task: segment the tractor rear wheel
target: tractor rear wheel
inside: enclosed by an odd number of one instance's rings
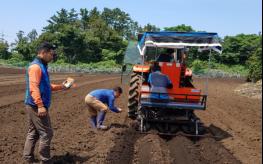
[[[139,98],[139,87],[141,79],[141,75],[138,73],[133,72],[131,76],[129,92],[128,101],[128,117],[132,119],[136,119],[137,115],[138,104]]]

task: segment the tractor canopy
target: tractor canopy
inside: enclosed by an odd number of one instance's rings
[[[140,55],[145,55],[146,49],[148,47],[168,48],[172,48],[177,49],[188,47],[198,47],[200,51],[205,50],[207,50],[212,49],[220,53],[222,52],[222,47],[219,41],[219,37],[218,37],[217,33],[197,32],[168,32],[164,31],[166,32],[146,32],[141,35],[138,40],[138,45],[137,45]]]

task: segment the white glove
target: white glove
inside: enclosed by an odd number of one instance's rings
[[[66,80],[63,82],[63,86],[67,89],[68,89],[73,85],[74,81],[74,79],[69,77],[68,76],[67,80]]]

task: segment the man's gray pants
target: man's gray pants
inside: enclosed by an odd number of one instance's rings
[[[25,143],[23,155],[24,159],[29,161],[34,159],[34,150],[36,142],[39,140],[39,149],[40,159],[43,163],[48,162],[50,162],[51,157],[50,156],[50,145],[53,134],[53,131],[51,125],[49,114],[45,115],[47,116],[39,117],[37,114],[37,109],[35,109],[29,106],[26,106],[27,113],[28,117],[29,127]]]

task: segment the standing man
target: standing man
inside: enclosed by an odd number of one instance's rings
[[[49,114],[49,109],[51,101],[51,91],[61,90],[70,88],[74,81],[73,79],[69,78],[63,83],[59,85],[51,84],[49,79],[49,75],[47,69],[48,63],[52,61],[56,57],[55,48],[54,46],[47,42],[42,42],[44,43],[40,44],[37,50],[37,57],[30,64],[27,71],[26,76],[26,94],[25,101],[28,118],[29,123],[29,127],[25,143],[23,155],[24,159],[29,163],[33,163],[35,159],[34,158],[34,150],[36,142],[40,139],[39,145],[39,149],[40,159],[42,163],[51,163],[50,150],[50,145],[53,134]]]
[[[119,98],[122,93],[122,88],[120,87],[116,87],[112,89],[101,89],[95,90],[89,93],[85,98],[85,102],[87,105],[90,119],[91,125],[94,128],[104,130],[108,129],[108,127],[102,124],[105,118],[106,113],[108,109],[116,113],[119,113],[123,110],[120,108],[118,108],[114,106],[114,102],[116,98]]]

